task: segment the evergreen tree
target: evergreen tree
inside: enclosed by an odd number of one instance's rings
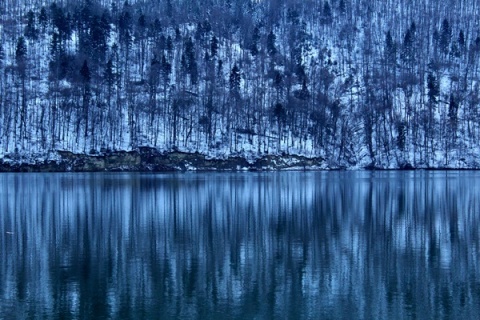
[[[3,45],[0,41],[0,70],[3,66],[3,65],[5,58],[5,53],[3,47]]]
[[[219,58],[217,65],[217,76],[219,77],[223,77],[223,61],[220,59]]]
[[[156,55],[154,55],[150,62],[150,71],[149,82],[151,86],[153,86],[157,87],[159,82],[159,78],[161,71],[161,63],[159,59],[158,59]]]
[[[448,109],[448,114],[449,122],[452,128],[456,128],[456,127],[458,120],[458,110],[459,106],[453,94],[450,94],[450,97]]]
[[[38,38],[38,31],[36,27],[35,15],[33,11],[31,10],[29,10],[27,14],[27,25],[26,25],[24,34],[28,39],[35,40]]]
[[[325,1],[323,6],[323,10],[322,14],[323,22],[327,24],[330,24],[332,21],[332,12],[331,7],[328,1]]]
[[[429,102],[433,105],[436,105],[438,101],[438,97],[440,93],[439,84],[437,78],[431,73],[429,73],[427,79],[427,86]]]
[[[27,45],[25,39],[23,36],[19,38],[17,42],[15,54],[15,58],[17,66],[17,70],[19,73],[21,77],[25,77],[26,67],[26,66]]]
[[[157,40],[160,35],[161,35],[163,36],[162,32],[162,28],[160,20],[158,18],[154,18],[156,19],[150,24],[149,29],[149,37],[151,37]]]
[[[216,36],[213,36],[211,42],[210,48],[211,54],[210,54],[212,58],[216,57],[218,50],[219,45],[218,44],[218,40]]]
[[[281,103],[275,103],[272,110],[274,116],[277,120],[279,124],[285,122],[287,114],[286,109]]]
[[[267,37],[267,51],[270,56],[274,56],[277,52],[276,45],[276,37],[272,30],[270,32]]]
[[[402,47],[401,56],[402,61],[406,64],[410,64],[414,63],[415,58],[414,45],[415,39],[416,27],[414,23],[412,23],[411,27],[407,29],[407,30],[405,34],[403,43]]]
[[[93,56],[97,62],[103,62],[104,60],[107,49],[107,44],[110,31],[110,25],[107,17],[105,13],[101,16],[103,17],[94,16],[91,23],[90,30],[90,35],[89,39],[92,50]]]
[[[415,22],[413,21],[410,26],[410,29],[409,29],[411,33],[413,36],[414,37],[416,36],[416,32],[417,30]]]
[[[167,17],[172,18],[173,18],[174,12],[174,11],[173,7],[172,2],[171,0],[167,0],[166,3],[166,10],[165,10]]]
[[[295,69],[295,73],[297,77],[298,82],[299,82],[303,83],[306,78],[306,75],[305,68],[301,60],[297,60],[296,62]]]
[[[88,60],[84,60],[83,64],[80,70],[81,79],[83,84],[87,84],[90,82],[91,78],[91,76],[87,61]]]
[[[198,69],[195,55],[195,51],[193,42],[191,38],[190,37],[186,39],[185,48],[185,52],[184,54],[185,58],[186,70],[190,75],[191,84],[196,85],[198,81]]]
[[[238,96],[240,91],[240,85],[241,79],[240,70],[236,63],[235,63],[232,69],[231,69],[229,81],[230,83],[230,89],[231,93],[235,96]]]
[[[138,19],[137,24],[137,28],[141,36],[145,36],[146,35],[145,33],[147,28],[147,24],[146,17],[144,13],[141,13]]]
[[[120,44],[128,46],[130,45],[132,34],[132,17],[130,11],[130,7],[126,1],[124,8],[119,18],[118,24],[120,40]]]
[[[163,33],[158,36],[158,40],[156,41],[157,45],[156,49],[160,51],[162,51],[166,49],[166,46],[167,40],[164,34]]]
[[[396,62],[397,48],[397,46],[392,37],[391,34],[390,30],[389,30],[386,35],[385,46],[384,52],[385,56],[385,61],[388,63],[395,64]]]
[[[182,40],[182,35],[181,31],[179,27],[176,27],[175,30],[175,39],[178,43],[179,42]]]
[[[274,82],[273,83],[275,88],[279,91],[283,88],[283,77],[281,73],[279,71],[275,70]]]
[[[188,68],[188,64],[187,59],[185,53],[182,53],[180,61],[181,70],[185,77],[187,75],[189,71]]]
[[[203,24],[201,22],[197,22],[196,32],[195,35],[195,39],[198,41],[202,40],[203,36],[204,36],[205,32],[203,28]]]
[[[170,57],[172,55],[173,51],[173,41],[171,37],[172,36],[168,36],[166,42],[166,49]]]
[[[250,51],[252,55],[252,56],[256,56],[258,53],[259,52],[258,47],[258,42],[260,39],[260,31],[258,27],[256,26],[253,31],[253,33],[250,46]]]
[[[60,46],[60,37],[58,33],[57,32],[53,32],[50,44],[50,54],[52,57],[52,59],[56,59],[55,58],[60,52],[61,47]]]
[[[166,55],[162,55],[161,62],[161,72],[164,84],[165,85],[167,85],[168,84],[170,80],[170,76],[172,69],[171,64],[170,64],[165,56]]]
[[[308,89],[307,85],[307,81],[306,77],[303,77],[302,86],[302,88],[294,93],[296,98],[300,99],[301,100],[307,100],[310,96],[310,92]]]
[[[103,76],[104,76],[104,79],[107,84],[108,88],[112,88],[115,82],[116,76],[114,70],[113,62],[111,58],[106,62],[105,69]],[[86,66],[87,68],[89,67],[87,66]]]
[[[458,37],[458,42],[459,54],[462,55],[465,53],[466,49],[466,45],[464,31],[460,29]]]
[[[441,29],[439,42],[441,51],[445,54],[448,54],[452,33],[452,31],[449,23],[447,19],[445,18],[442,23]]]
[[[46,8],[42,6],[42,7],[39,14],[39,18],[38,18],[40,26],[41,26],[42,32],[45,32],[46,29],[48,24],[48,17]]]
[[[465,38],[464,31],[462,30],[460,30],[458,40],[459,46],[463,48],[464,46],[465,48]]]
[[[65,14],[65,13],[63,8],[57,6],[54,2],[50,7],[51,14],[51,18],[54,26],[57,30],[60,39],[63,44],[66,40],[70,38],[72,32],[72,28],[69,14]]]
[[[346,12],[346,7],[345,0],[340,0],[339,3],[338,8],[340,9],[338,9],[341,15],[344,15]]]
[[[50,45],[50,49],[49,74],[52,80],[59,80],[64,79],[67,75],[68,67],[70,62],[69,58],[61,46],[61,40],[59,35],[57,32],[53,32],[51,41]]]

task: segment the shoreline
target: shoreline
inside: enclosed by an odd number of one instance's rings
[[[289,170],[312,170],[331,169],[322,167],[325,161],[321,158],[310,158],[294,155],[288,155],[278,156],[274,155],[261,157],[252,161],[240,156],[233,156],[223,159],[211,158],[199,153],[191,153],[176,151],[162,153],[153,148],[143,148],[133,151],[117,151],[91,155],[85,154],[78,154],[68,151],[57,151],[58,159],[54,160],[49,159],[36,161],[29,161],[6,158],[0,160],[0,172],[168,172],[201,171],[209,172],[222,171],[266,171]]]
[[[415,167],[408,163],[394,168],[385,168],[369,164],[364,166],[352,165],[352,167],[328,164],[328,161],[320,157],[308,157],[296,155],[266,155],[253,160],[248,160],[244,157],[238,156],[232,156],[223,159],[217,158],[210,158],[203,154],[177,151],[165,152],[160,152],[154,148],[143,147],[133,151],[115,151],[98,154],[79,154],[68,151],[56,151],[58,159],[37,160],[30,161],[7,158],[0,159],[0,172],[184,172],[188,171],[211,172],[260,171],[327,171],[350,170],[383,171],[428,170],[479,170],[479,167]]]

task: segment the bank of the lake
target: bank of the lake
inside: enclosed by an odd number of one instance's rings
[[[257,171],[280,170],[308,170],[331,169],[341,169],[342,167],[329,166],[323,158],[317,157],[308,157],[296,155],[269,155],[254,159],[250,159],[240,156],[231,156],[223,158],[212,158],[199,153],[189,153],[177,151],[173,152],[161,152],[153,148],[144,148],[132,151],[114,151],[92,154],[80,154],[67,151],[57,151],[52,159],[44,158],[37,159],[12,156],[7,156],[0,160],[0,172],[101,172],[105,171],[116,172],[163,172],[186,171]]]
[[[339,162],[321,157],[310,157],[295,154],[265,155],[258,157],[249,157],[239,154],[234,154],[222,157],[214,157],[195,152],[191,153],[179,151],[162,152],[154,148],[142,147],[135,150],[127,151],[108,151],[97,153],[75,153],[70,151],[58,150],[46,156],[22,156],[15,154],[8,154],[0,158],[0,172],[164,172],[187,171],[266,171],[289,170],[410,170],[419,169],[442,170],[475,170],[480,169],[480,165],[474,161],[467,161],[463,159],[447,164],[439,164],[413,163],[402,161],[393,161],[387,166],[373,162]]]

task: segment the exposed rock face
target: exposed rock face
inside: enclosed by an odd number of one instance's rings
[[[14,155],[6,155],[2,160],[0,157],[0,172],[116,172],[120,171],[137,172],[163,172],[186,171],[262,171],[285,170],[339,170],[353,168],[371,170],[386,170],[373,163],[363,167],[353,166],[344,166],[330,163],[321,157],[310,158],[296,155],[267,155],[254,160],[249,160],[235,155],[224,159],[211,158],[199,153],[190,153],[175,151],[163,153],[154,148],[148,147],[141,147],[134,151],[107,151],[97,154],[80,154],[59,150],[50,160],[39,159],[35,160],[22,158]],[[401,170],[427,169],[434,170],[452,170],[473,169],[478,170],[480,166],[476,163],[468,164],[464,161],[453,167],[438,167],[420,166],[416,167],[409,163],[403,163],[394,169]]]
[[[160,172],[196,170],[201,171],[223,171],[248,170],[252,171],[265,170],[305,170],[320,169],[324,163],[323,158],[309,158],[291,155],[277,156],[266,156],[251,162],[241,157],[230,157],[226,159],[209,159],[204,154],[177,152],[161,153],[154,148],[142,147],[135,151],[118,151],[92,155],[77,154],[67,151],[58,151],[59,160],[50,160],[29,162],[10,159],[0,161],[0,171],[9,172],[63,172],[67,171],[80,172],[123,171],[143,171]]]

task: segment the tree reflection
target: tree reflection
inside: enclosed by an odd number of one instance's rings
[[[84,318],[94,316],[98,318],[266,318],[399,318],[428,316],[434,318],[455,317],[472,318],[480,311],[479,234],[479,214],[480,174],[475,172],[453,172],[361,172],[194,174],[166,175],[122,174],[4,174],[0,176],[0,273],[0,313],[8,318]]]

